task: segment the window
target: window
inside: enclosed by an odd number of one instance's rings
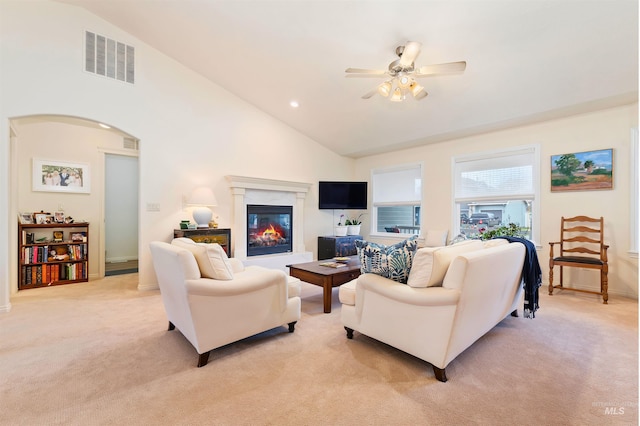
[[[472,238],[500,226],[514,223],[521,228],[527,238],[536,241],[539,232],[538,228],[539,176],[539,150],[537,146],[527,146],[506,150],[454,157],[453,161],[454,209],[456,219],[453,228],[455,234],[462,234]]]
[[[420,230],[420,212],[422,193],[422,164],[409,164],[388,168],[373,170],[372,174],[373,212],[373,233],[410,235],[419,234]]]

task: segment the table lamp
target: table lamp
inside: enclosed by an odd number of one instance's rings
[[[217,202],[213,191],[207,187],[199,187],[192,192],[187,204],[196,207],[192,212],[193,218],[196,223],[198,228],[208,228],[212,217],[212,210],[208,207],[216,206]]]

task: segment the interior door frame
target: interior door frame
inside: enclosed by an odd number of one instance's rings
[[[99,148],[100,161],[102,165],[100,172],[100,180],[103,186],[102,190],[104,195],[101,201],[99,222],[100,220],[99,251],[99,276],[104,279],[105,275],[105,264],[106,256],[105,252],[106,246],[106,228],[106,212],[106,158],[107,154],[114,155],[118,155],[139,158],[139,148],[137,151],[123,150],[108,148]],[[140,174],[139,161],[138,164],[138,194],[140,194]],[[140,220],[140,208],[138,208],[137,222],[139,226]],[[140,241],[140,228],[138,225],[138,233],[137,240]],[[138,244],[138,259],[140,259],[140,247]],[[139,203],[139,195],[138,197],[138,205]]]

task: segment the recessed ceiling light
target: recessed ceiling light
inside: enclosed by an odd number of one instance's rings
[[[297,101],[293,100],[290,102],[290,106],[294,108],[298,108],[299,107],[299,103]]]
[[[111,127],[107,125],[102,123],[98,123],[100,127],[101,127],[105,129],[110,129]]]

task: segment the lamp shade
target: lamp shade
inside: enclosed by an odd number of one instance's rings
[[[213,192],[210,188],[206,187],[199,187],[194,190],[188,200],[188,204],[194,206],[216,206],[217,202],[215,196]]]
[[[394,102],[400,102],[404,100],[404,95],[402,91],[398,86],[394,91],[392,96],[391,96],[390,100]]]
[[[188,200],[187,204],[191,206],[196,206],[192,213],[194,220],[197,224],[198,228],[208,228],[213,215],[210,206],[216,206],[217,202],[213,191],[207,187],[199,187],[194,190]]]
[[[378,90],[377,88],[379,94],[385,97],[388,97],[391,91],[391,87],[392,87],[391,81],[386,81],[378,86]]]

